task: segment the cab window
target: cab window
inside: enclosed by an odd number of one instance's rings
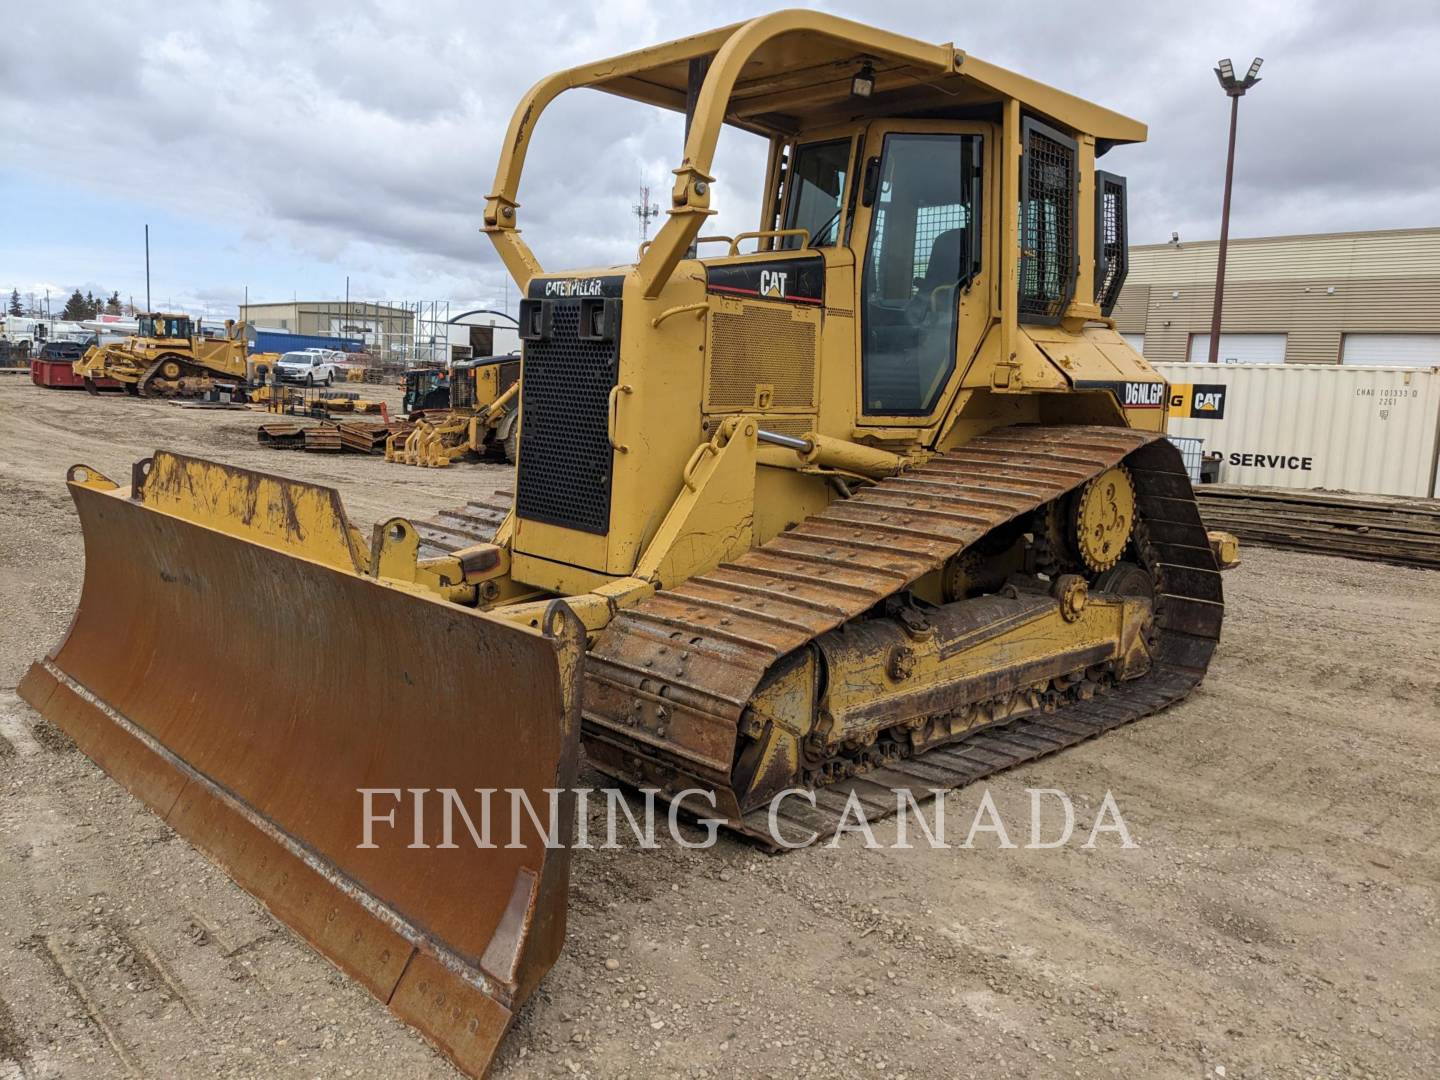
[[[790,191],[784,224],[786,229],[805,229],[809,236],[810,247],[828,247],[837,244],[843,197],[851,144],[849,138],[803,145],[796,149],[789,179]],[[783,237],[781,247],[785,249],[798,249],[802,245],[800,236]]]
[[[865,413],[883,415],[920,415],[931,411],[955,363],[959,294],[978,270],[981,137],[976,135],[890,134],[885,137],[873,195],[867,167],[867,200],[874,198],[863,275],[863,404]]]

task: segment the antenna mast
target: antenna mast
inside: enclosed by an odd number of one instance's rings
[[[642,243],[648,240],[648,233],[650,222],[659,216],[659,206],[651,202],[650,189],[648,185],[642,185],[640,189],[640,201],[632,207],[632,213],[637,217],[639,224],[639,236]]]

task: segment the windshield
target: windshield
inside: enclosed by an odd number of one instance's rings
[[[848,138],[804,145],[797,148],[790,174],[791,190],[785,218],[785,229],[805,229],[810,236],[810,247],[835,246],[838,237],[844,188],[851,144]],[[787,249],[798,249],[802,243],[799,236],[783,237],[782,246]]]
[[[287,352],[280,357],[279,363],[291,365],[300,365],[309,366],[311,362],[312,358],[310,354],[303,352]]]

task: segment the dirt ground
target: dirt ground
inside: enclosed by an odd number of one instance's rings
[[[1228,609],[1223,643],[1205,685],[1180,707],[988,782],[994,803],[1017,844],[1028,840],[1029,788],[1063,788],[1077,803],[1077,838],[1058,850],[1004,849],[987,833],[969,850],[869,850],[853,835],[840,845],[770,858],[727,836],[713,849],[579,851],[575,856],[567,949],[506,1041],[496,1077],[1434,1077],[1440,1073],[1440,573],[1250,548],[1226,582]],[[455,505],[508,479],[498,465],[412,470],[371,458],[280,453],[257,447],[253,412],[191,412],[171,405],[40,390],[9,374],[0,378],[0,774],[0,1079],[95,1076],[455,1076],[446,1062],[108,778],[14,695],[20,674],[63,633],[82,580],[81,544],[62,473],[80,461],[123,481],[132,462],[160,446],[337,485],[357,522]],[[1112,834],[1080,847],[1108,790],[1139,846],[1126,851]],[[981,785],[948,796],[945,815],[964,835],[986,789]],[[875,827],[881,843],[894,841],[894,822]]]

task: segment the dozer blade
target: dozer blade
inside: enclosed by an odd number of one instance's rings
[[[511,1018],[562,949],[574,794],[551,801],[552,790],[572,791],[578,747],[583,628],[564,604],[551,606],[543,633],[501,621],[368,577],[368,559],[333,490],[159,452],[137,468],[133,494],[80,466],[70,470],[70,485],[85,539],[86,570],[78,611],[62,644],[30,668],[19,689],[23,698],[285,922],[473,1075],[484,1075]],[[475,832],[453,804],[449,847],[440,795],[456,791]],[[496,789],[486,819],[478,790]],[[372,846],[364,846],[368,788]]]

